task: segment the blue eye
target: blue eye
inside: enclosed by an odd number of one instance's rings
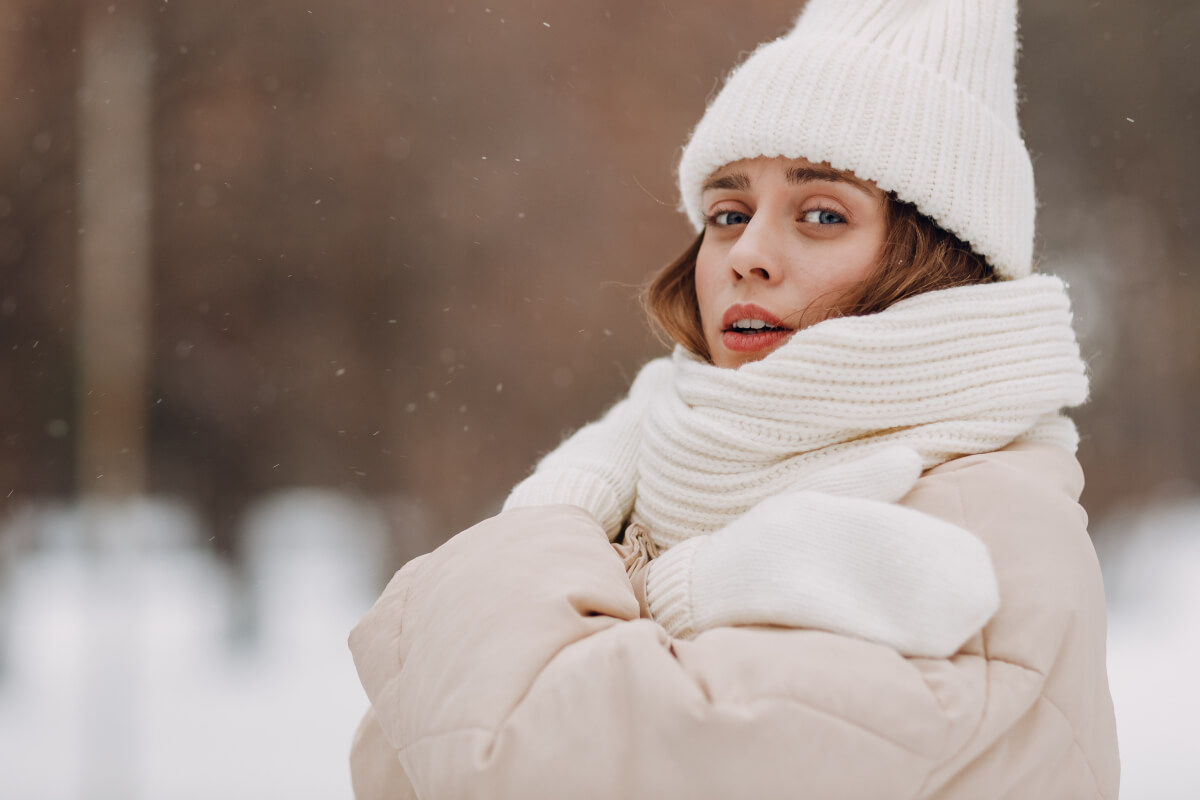
[[[747,224],[750,220],[750,215],[746,213],[738,211],[722,211],[709,216],[707,220],[708,224],[722,227]]]
[[[823,225],[827,225],[844,223],[845,219],[838,213],[824,209],[814,209],[804,213],[801,219],[805,222]]]

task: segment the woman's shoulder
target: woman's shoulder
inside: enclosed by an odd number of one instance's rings
[[[1072,742],[1088,766],[1076,768],[1081,775],[1094,775],[1101,786],[1117,786],[1117,755],[1112,706],[1105,670],[1106,611],[1102,575],[1080,500],[1084,474],[1073,452],[1046,442],[1021,442],[998,451],[955,459],[926,473],[903,503],[959,524],[983,540],[992,558],[1000,594],[1000,608],[973,647],[1001,669],[994,674],[1009,690],[1023,681],[1041,685],[1032,710],[1027,695],[994,691],[990,700],[990,717],[1009,719],[1042,713],[1039,736],[1050,736],[1055,724],[1064,730],[1061,741]],[[1028,735],[1016,734],[1008,738],[1014,752],[1028,752],[1033,764],[1038,742]],[[1001,763],[1007,769],[1008,759],[981,755],[979,774],[995,774],[986,764]]]
[[[957,524],[970,528],[969,521],[997,514],[1008,508],[1028,514],[1049,513],[1056,517],[1064,513],[1077,518],[1078,523],[1085,529],[1087,520],[1079,503],[1084,483],[1083,470],[1073,453],[1055,444],[1025,441],[1015,443],[996,451],[960,457],[933,468],[922,475],[912,495],[905,499],[905,504],[917,503],[944,506],[938,516],[954,515]]]
[[[958,525],[980,538],[989,549],[1001,594],[1001,609],[986,629],[989,652],[1040,671],[1047,670],[1069,629],[1082,632],[1089,644],[1102,646],[1105,610],[1102,577],[1095,550],[1087,530],[1087,516],[1079,502],[1084,477],[1074,454],[1053,444],[1024,442],[995,452],[959,458],[926,472],[902,503]]]
[[[1029,492],[1039,496],[1055,496],[1077,502],[1082,492],[1084,481],[1083,471],[1075,454],[1060,446],[1045,442],[1019,441],[995,451],[961,457],[947,462],[928,471],[922,478],[948,482],[967,487],[979,484],[987,487],[994,493],[1007,490]]]
[[[1088,517],[1079,501],[1083,485],[1083,472],[1074,454],[1056,445],[1038,442],[1021,442],[994,452],[957,458],[925,473],[902,503],[965,528],[985,542],[995,564],[1002,591],[1011,602],[1017,593],[1046,603],[1073,606],[1079,603],[1103,607],[1103,592],[1098,561],[1087,529]]]

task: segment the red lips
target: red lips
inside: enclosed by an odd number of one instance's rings
[[[795,331],[787,326],[775,315],[759,306],[752,304],[734,304],[722,316],[722,345],[730,351],[751,353],[762,351],[764,355],[790,337]],[[775,329],[743,330],[733,328],[733,323],[745,319],[758,319]]]
[[[722,331],[731,331],[734,322],[744,319],[758,319],[773,327],[785,328],[787,327],[777,316],[755,304],[735,304],[727,309],[722,318]]]

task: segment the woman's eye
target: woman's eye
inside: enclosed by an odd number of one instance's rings
[[[709,217],[709,222],[717,226],[721,227],[746,224],[750,221],[750,215],[746,213],[738,211],[722,211],[714,214]]]
[[[823,209],[814,209],[803,214],[802,218],[803,222],[825,225],[845,223],[845,219],[839,214],[835,212]]]

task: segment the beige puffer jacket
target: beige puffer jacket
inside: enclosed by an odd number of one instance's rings
[[[880,645],[814,630],[719,627],[688,641],[671,640],[657,623],[643,618],[623,562],[597,524],[577,507],[555,506],[513,510],[479,524],[401,569],[349,639],[371,706],[352,744],[352,775],[358,799],[549,798],[943,798],[996,799],[1117,798],[1119,768],[1114,717],[1105,668],[1105,609],[1100,572],[1078,500],[1083,476],[1073,456],[1049,444],[1019,444],[995,453],[956,459],[925,474],[903,503],[973,531],[988,544],[1002,593],[1000,610],[985,629],[951,659],[907,659]]]

